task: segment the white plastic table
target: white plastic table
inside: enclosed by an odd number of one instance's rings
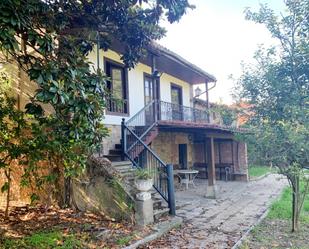
[[[185,184],[187,190],[189,188],[189,184],[190,184],[195,187],[194,181],[199,171],[197,170],[191,170],[187,169],[189,170],[174,170],[174,174],[178,176],[180,180],[180,185]],[[181,176],[183,175],[184,177]]]

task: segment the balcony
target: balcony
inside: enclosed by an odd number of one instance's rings
[[[187,122],[204,123],[210,123],[211,121],[210,115],[210,111],[206,110],[202,110],[185,106],[171,103],[162,101],[158,101],[158,111],[160,115],[158,116],[158,120],[161,121],[183,121]]]

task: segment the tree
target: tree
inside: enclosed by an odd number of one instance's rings
[[[279,42],[276,46],[266,49],[261,46],[255,55],[256,65],[245,65],[238,87],[238,95],[248,101],[252,109],[251,126],[255,132],[255,136],[259,136],[259,140],[272,147],[269,159],[288,179],[293,191],[293,203],[292,232],[298,229],[299,218],[305,196],[309,189],[309,180],[305,177],[304,168],[309,165],[309,42],[309,1],[286,0],[286,14],[279,17],[265,5],[261,5],[259,12],[255,13],[247,9],[246,14],[247,19],[265,25],[271,34]],[[304,189],[300,189],[300,182],[304,182]]]
[[[104,112],[106,92],[105,85],[107,78],[102,71],[93,69],[87,57],[88,53],[93,50],[97,43],[101,49],[108,49],[116,41],[121,43],[124,48],[122,59],[128,67],[133,67],[145,52],[145,48],[154,40],[160,39],[166,32],[159,24],[160,19],[165,15],[169,22],[173,23],[182,17],[190,6],[187,0],[172,1],[166,0],[70,0],[66,1],[60,0],[7,0],[0,2],[0,49],[8,60],[14,59],[27,74],[31,80],[37,83],[38,88],[30,103],[26,106],[27,112],[36,118],[42,129],[36,128],[32,134],[37,135],[40,142],[45,141],[44,147],[47,151],[49,161],[54,165],[63,167],[65,177],[74,176],[86,165],[87,156],[100,145],[100,140],[108,133],[102,122]],[[42,104],[52,105],[54,112],[46,116],[43,110]]]

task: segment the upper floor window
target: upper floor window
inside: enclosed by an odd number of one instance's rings
[[[128,89],[127,76],[127,72],[126,68],[122,65],[116,62],[113,62],[109,60],[107,60],[105,66],[106,64],[106,66],[105,70],[107,75],[110,79],[111,80],[107,82],[107,87],[110,92],[110,96],[107,100],[107,107],[108,113],[124,114],[128,114],[129,112],[128,101]]]

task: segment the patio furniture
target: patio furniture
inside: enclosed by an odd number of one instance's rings
[[[231,181],[232,175],[232,168],[233,164],[231,163],[220,163],[215,165],[216,169],[216,172],[218,176],[219,180],[223,180],[223,178],[226,182],[229,178]]]
[[[199,172],[197,176],[197,178],[207,179],[208,177],[207,167],[207,163],[201,163],[197,162],[193,164],[193,169],[198,170],[196,171],[200,171]]]
[[[198,170],[192,170],[188,169],[186,170],[174,170],[174,174],[179,176],[180,181],[180,185],[185,184],[186,188],[186,191],[189,187],[189,183],[190,184],[195,187],[194,181],[199,172]]]
[[[216,171],[216,179],[218,180],[222,180],[224,179],[225,181],[232,180],[233,178],[233,164],[231,163],[218,163],[215,165]],[[198,178],[207,179],[208,177],[207,167],[207,163],[194,163],[193,165],[193,169],[200,171],[199,172],[197,176]]]
[[[242,172],[233,172],[231,175],[234,181],[235,180],[240,180],[244,177],[248,175],[247,174]]]

